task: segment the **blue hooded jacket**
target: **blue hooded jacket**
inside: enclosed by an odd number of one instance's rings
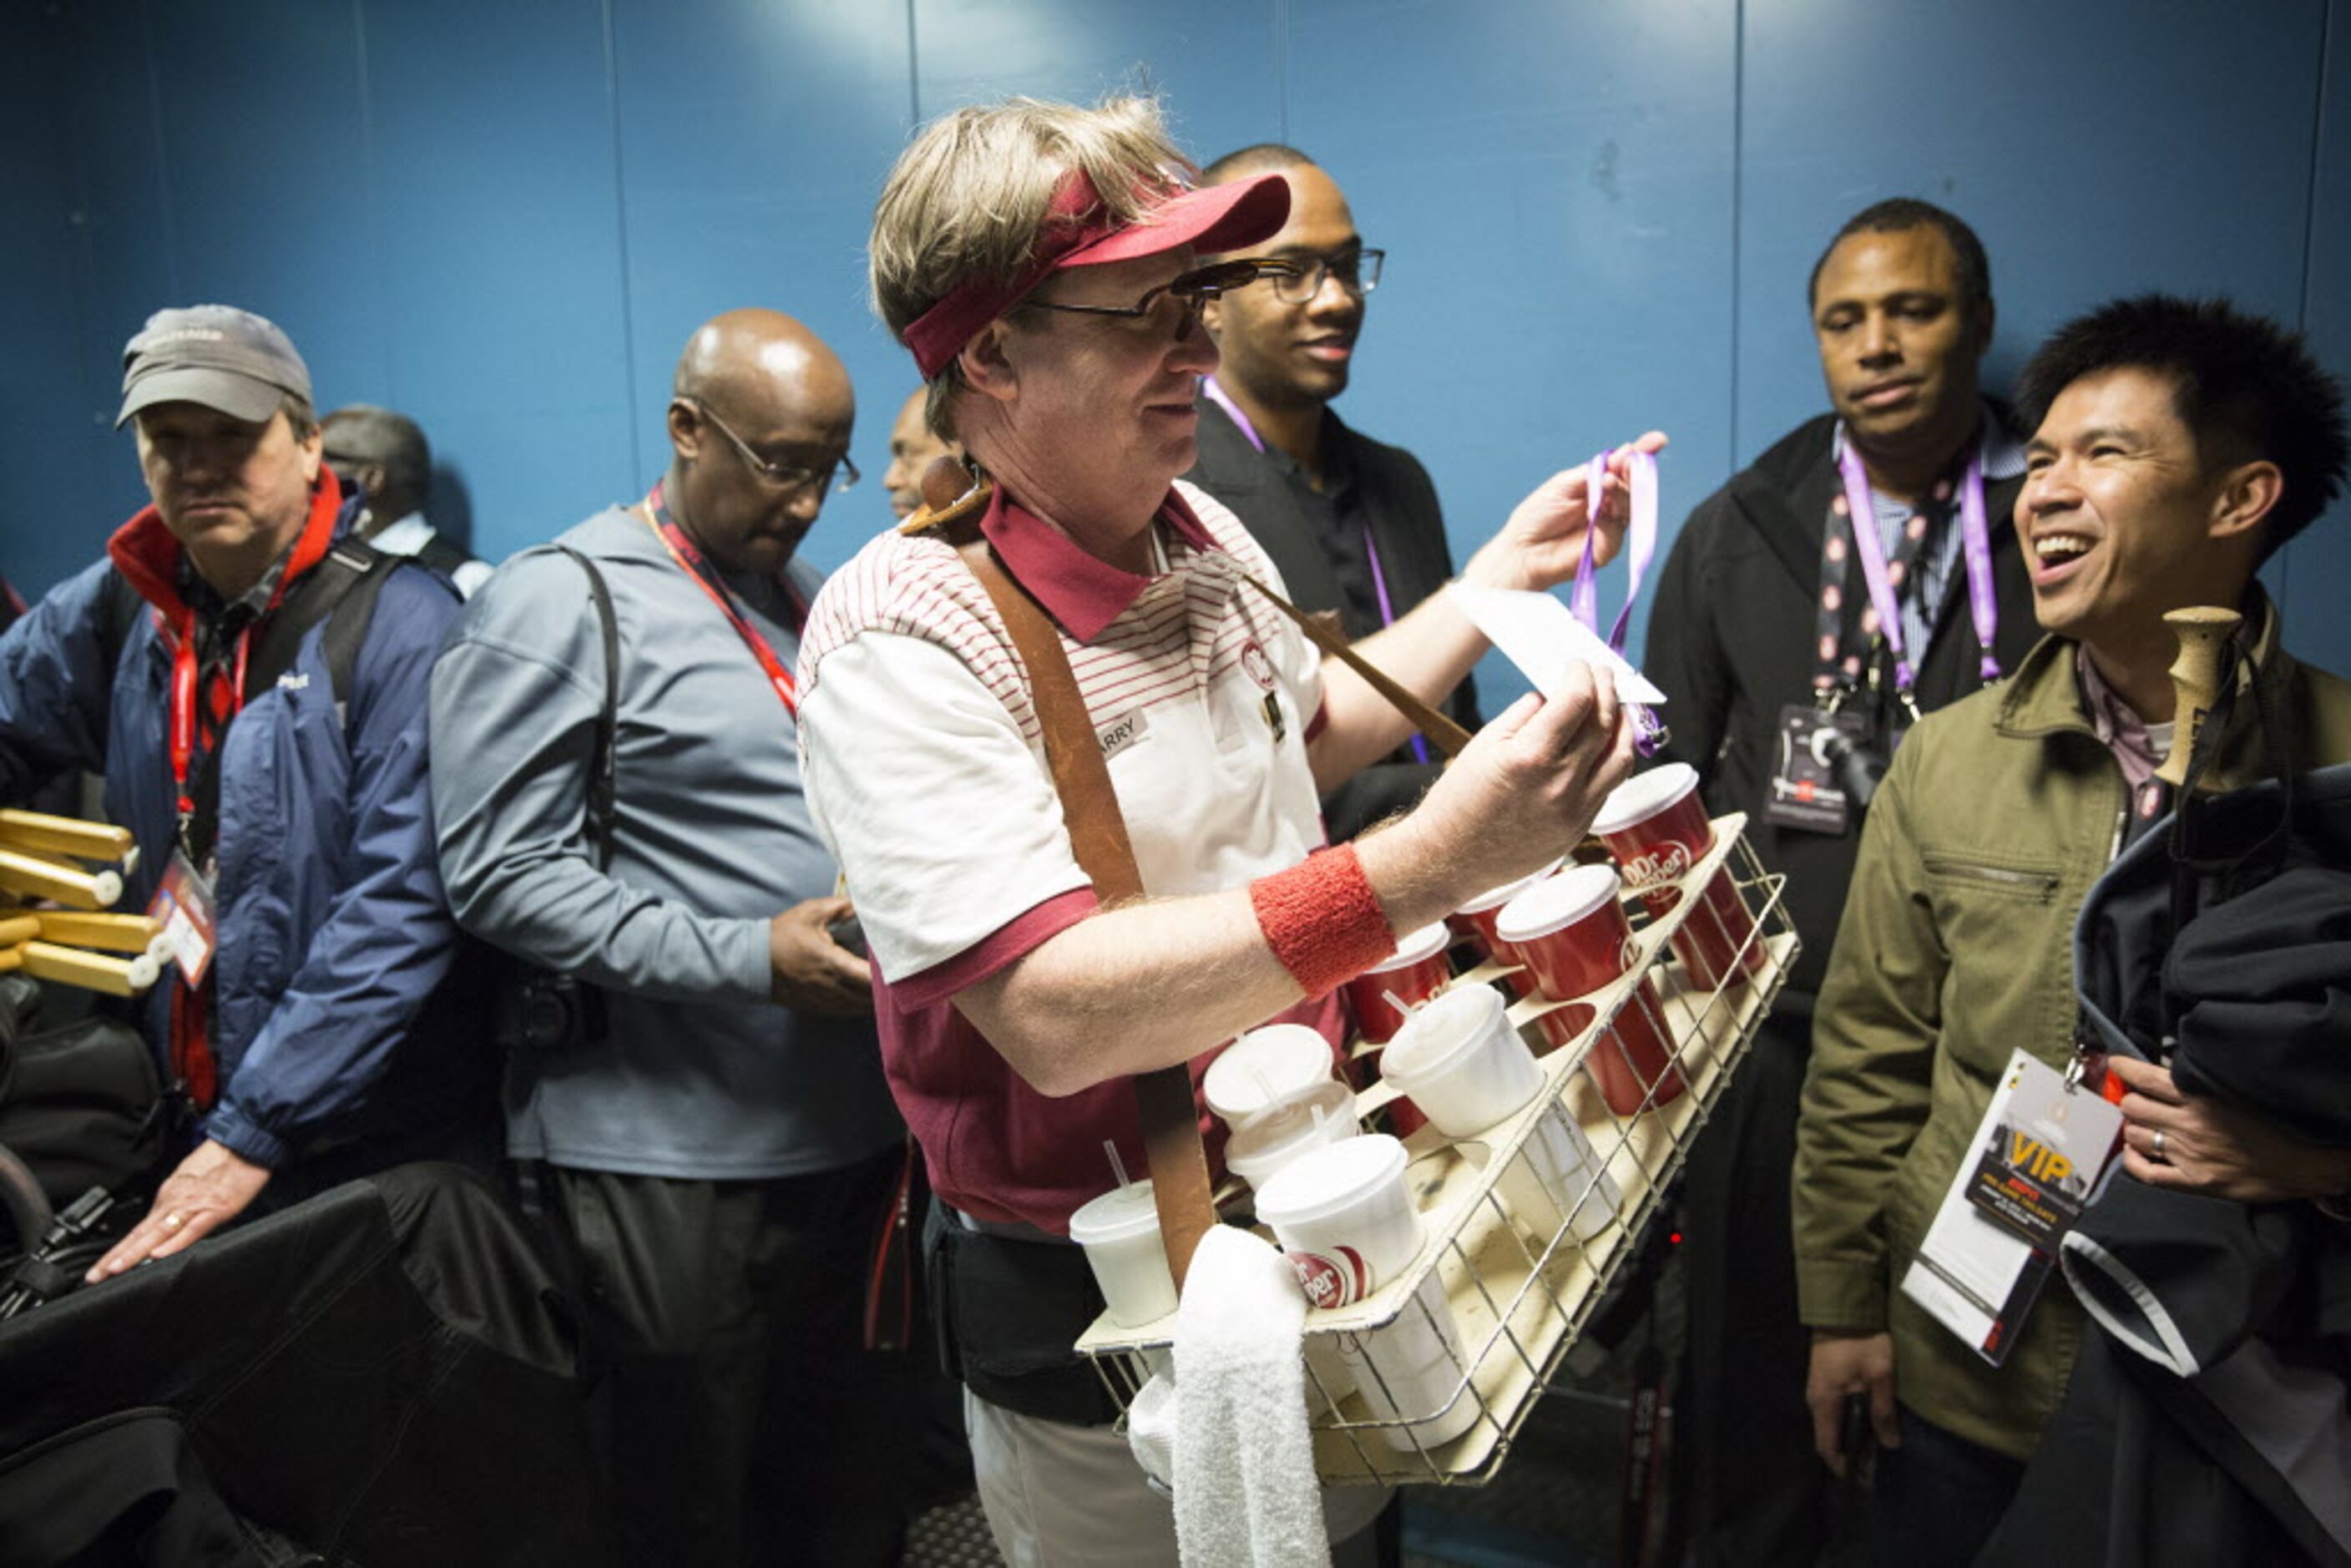
[[[417,1140],[480,1124],[493,1103],[496,1067],[477,996],[444,985],[460,942],[438,875],[427,781],[427,696],[431,664],[461,602],[437,573],[402,568],[383,580],[346,693],[335,693],[320,643],[327,622],[307,630],[295,662],[270,688],[253,692],[220,742],[213,1049],[221,1092],[200,1131],[248,1160],[276,1171],[360,1141]],[[106,818],[133,831],[141,854],[120,906],[143,909],[173,853],[177,813],[168,741],[172,653],[184,610],[179,592],[180,547],[151,506],[113,536],[109,557],[60,585],[0,638],[0,802],[15,802],[68,768],[103,772]],[[287,572],[298,575],[351,528],[358,501],[339,507],[333,478],[323,476]],[[133,617],[117,657],[106,646],[123,619],[110,581],[119,570],[153,610]],[[150,1035],[166,1055],[170,977],[149,995]]]

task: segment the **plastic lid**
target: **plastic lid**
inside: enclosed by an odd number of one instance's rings
[[[1373,1134],[1349,1138],[1301,1156],[1282,1168],[1259,1191],[1256,1207],[1259,1217],[1270,1224],[1309,1223],[1351,1207],[1389,1185],[1401,1180],[1408,1160],[1403,1144],[1390,1134]]]
[[[1501,911],[1496,921],[1496,930],[1504,942],[1521,943],[1556,932],[1587,916],[1619,896],[1622,881],[1614,867],[1583,864],[1522,894]]]
[[[1286,1098],[1232,1134],[1225,1148],[1226,1166],[1254,1186],[1306,1148],[1355,1136],[1360,1131],[1353,1112],[1353,1095],[1341,1082],[1326,1082],[1294,1097]]]
[[[1211,1063],[1202,1080],[1203,1093],[1211,1110],[1229,1124],[1259,1114],[1273,1103],[1332,1078],[1334,1060],[1331,1044],[1318,1030],[1300,1024],[1275,1024],[1244,1033]]]
[[[1565,862],[1565,857],[1562,857],[1523,878],[1492,890],[1462,904],[1457,912],[1464,915],[1482,913],[1505,904],[1523,891],[1551,875]]]
[[[1443,921],[1439,921],[1405,935],[1400,941],[1396,955],[1372,967],[1367,973],[1385,973],[1421,963],[1443,952],[1451,939],[1451,932]]]
[[[1592,825],[1591,832],[1603,836],[1616,833],[1652,816],[1679,800],[1697,788],[1698,776],[1693,766],[1671,762],[1639,773],[1614,790],[1604,802]]]
[[[1082,1245],[1120,1241],[1159,1228],[1153,1186],[1147,1177],[1096,1197],[1076,1209],[1070,1218],[1069,1233],[1071,1240]]]
[[[1411,1014],[1401,1030],[1383,1049],[1379,1063],[1382,1077],[1405,1092],[1441,1075],[1504,1019],[1504,1000],[1490,986],[1474,985],[1450,990]]]

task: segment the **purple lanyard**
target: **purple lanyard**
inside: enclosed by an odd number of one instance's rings
[[[1262,454],[1266,444],[1247,414],[1234,402],[1212,375],[1202,379],[1201,392],[1228,414],[1253,448]],[[1394,624],[1395,617],[1373,531],[1367,520],[1363,528],[1365,551],[1372,573],[1378,611],[1383,627]],[[1416,732],[1407,741],[1416,759],[1425,766],[1430,759],[1426,739]]]
[[[1618,449],[1627,452],[1630,513],[1627,534],[1629,576],[1625,600],[1606,637],[1611,650],[1622,654],[1632,612],[1656,549],[1658,517],[1658,466],[1654,454],[1635,448],[1611,449],[1595,454],[1585,468],[1587,521],[1583,553],[1570,596],[1570,610],[1584,626],[1599,633],[1595,559],[1596,522],[1604,495],[1611,460]],[[1647,706],[1627,705],[1636,730],[1636,747],[1643,757],[1653,756],[1667,739],[1663,724]]]
[[[1657,467],[1654,454],[1627,448],[1630,460],[1628,477],[1631,513],[1628,526],[1629,577],[1625,601],[1606,638],[1613,652],[1622,653],[1628,631],[1630,617],[1655,549],[1658,514]],[[1587,628],[1599,632],[1594,549],[1597,529],[1587,526],[1583,549],[1571,595],[1571,610]],[[1588,515],[1596,518],[1604,494],[1610,461],[1617,449],[1604,449],[1591,459],[1586,468],[1586,502]]]
[[[1895,677],[1897,691],[1907,696],[1914,685],[1914,670],[1905,650],[1898,601],[1889,580],[1884,542],[1879,531],[1873,495],[1861,460],[1850,439],[1844,442],[1838,459],[1847,506],[1848,520],[1881,632],[1896,659]],[[1960,483],[1959,509],[1971,619],[1980,647],[1980,678],[1986,683],[1999,679],[2001,672],[1992,647],[1997,629],[1997,607],[1984,489],[1980,440],[1970,452]]]

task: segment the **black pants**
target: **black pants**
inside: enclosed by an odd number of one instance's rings
[[[1673,1556],[1695,1564],[1810,1564],[1826,1546],[1831,1478],[1813,1450],[1805,1390],[1810,1337],[1797,1317],[1791,1207],[1795,1126],[1809,1051],[1810,1022],[1781,1012],[1767,1017],[1744,1063],[1689,1154],[1684,1191],[1682,1264],[1687,1287],[1687,1343],[1679,1389],[1675,1396]]]
[[[587,1302],[591,1348],[605,1368],[600,1410],[616,1511],[632,1560],[643,1564],[893,1563],[904,1530],[904,1449],[917,1427],[908,1354],[865,1353],[862,1344],[864,1287],[878,1232],[904,1159],[895,1150],[846,1169],[760,1181],[690,1181],[548,1166],[549,1199],[576,1246]]]
[[[2025,1469],[2023,1462],[1959,1437],[1922,1419],[1905,1407],[1899,1412],[1900,1448],[1877,1452],[1873,1515],[1873,1561],[1877,1568],[1963,1568],[1975,1563],[2016,1496]],[[2229,1556],[2221,1542],[2212,1542],[2216,1562]]]

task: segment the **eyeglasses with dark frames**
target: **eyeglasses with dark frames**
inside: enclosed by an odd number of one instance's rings
[[[862,476],[855,464],[845,452],[834,462],[820,466],[775,462],[761,455],[736,431],[698,399],[683,399],[704,419],[717,429],[733,444],[746,463],[761,479],[779,489],[800,491],[815,488],[836,494],[851,491]]]
[[[1162,299],[1173,299],[1183,308],[1174,334],[1175,341],[1186,341],[1207,302],[1263,278],[1279,279],[1293,273],[1296,264],[1281,258],[1237,259],[1197,268],[1146,291],[1134,306],[1121,307],[1069,303],[1032,298],[1020,301],[1020,306],[1051,310],[1149,321],[1157,318]]]
[[[1343,290],[1360,298],[1374,290],[1379,281],[1385,252],[1378,248],[1359,248],[1331,256],[1294,256],[1280,258],[1289,264],[1287,272],[1274,276],[1271,286],[1277,298],[1288,304],[1304,304],[1320,294],[1326,277],[1336,279]]]

